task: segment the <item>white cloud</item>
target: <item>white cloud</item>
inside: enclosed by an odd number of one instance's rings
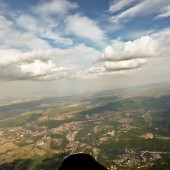
[[[124,61],[112,62],[106,62],[104,63],[104,67],[105,67],[107,71],[112,71],[127,70],[139,68],[145,63],[147,62],[147,59],[145,58],[137,58],[135,59],[128,60]]]
[[[155,17],[156,18],[158,19],[163,18],[170,17],[170,5],[168,6],[163,7],[160,11],[161,11],[160,14]]]
[[[68,48],[62,50],[62,55],[63,57],[67,57],[69,60],[69,62],[75,66],[75,65],[79,65],[82,69],[82,67],[86,67],[91,64],[92,64],[92,60],[93,62],[100,54],[100,52],[93,48],[85,45],[83,44],[79,44],[79,45]]]
[[[99,44],[105,39],[105,34],[103,30],[98,26],[96,22],[89,18],[85,16],[78,14],[73,15],[69,16],[67,20],[66,19],[67,30],[68,32],[73,34],[79,37],[84,38],[90,40]]]
[[[120,11],[119,13],[115,15],[110,18],[110,21],[115,22],[126,22],[132,19],[133,18],[135,18],[148,15],[151,14],[155,14],[156,16],[156,12],[161,8],[165,7],[165,6],[170,4],[169,0],[163,0],[165,1],[159,0],[150,1],[146,0],[141,0],[143,1],[139,1],[131,7],[124,9],[125,6],[124,5],[120,5]],[[112,9],[116,8],[117,3],[113,3],[110,7],[110,9]],[[124,11],[121,11],[122,10]]]
[[[38,17],[37,19],[35,16],[28,14],[21,14],[21,16],[20,14],[16,20],[17,24],[26,29],[27,30],[29,30],[34,33],[41,33],[45,31],[45,27],[46,27],[45,23],[40,21],[39,23]],[[50,25],[49,26],[50,28]]]
[[[81,40],[85,40],[86,44],[89,40],[96,45],[104,45],[106,38],[105,31],[100,28],[98,22],[88,17],[83,14],[77,13],[76,9],[79,8],[77,4],[68,0],[51,0],[47,1],[43,0],[39,4],[20,11],[11,10],[15,14],[9,13],[5,15],[0,15],[0,79],[11,80],[23,79],[40,80],[55,80],[61,78],[83,78],[81,79],[96,78],[102,76],[117,74],[124,74],[129,73],[142,67],[148,61],[150,57],[161,57],[170,55],[169,45],[170,43],[169,29],[165,29],[156,33],[154,30],[146,30],[145,32],[145,36],[140,37],[144,32],[138,32],[133,35],[136,40],[124,42],[119,40],[114,40],[112,45],[107,46],[101,55],[99,51],[94,48],[86,46],[85,44],[74,45],[74,41],[76,44]],[[146,0],[140,1],[131,0],[127,2],[126,0],[117,0],[112,2],[109,11],[112,16],[112,21],[117,22],[117,26],[122,25],[120,21],[134,18],[142,15],[155,14],[161,9],[160,13],[157,18],[168,17],[169,6],[165,7],[169,2],[168,0],[161,1],[157,0],[150,2]],[[94,61],[98,57],[98,66],[94,66],[92,61]]]
[[[3,29],[9,28],[13,23],[12,21],[6,19],[4,16],[0,15],[0,21],[1,25],[0,26],[0,30]]]
[[[49,58],[53,56],[59,57],[61,53],[61,57],[63,52],[59,49],[40,50],[36,50],[28,52],[23,52],[19,50],[13,49],[11,49],[6,50],[0,50],[0,59],[1,57],[0,64],[0,79],[7,80],[18,80],[22,79],[41,80],[55,80],[59,78],[63,78],[65,77],[69,78],[69,74],[71,74],[72,70],[66,67],[57,66],[57,65]]]
[[[117,71],[123,73],[127,73],[127,70],[129,73],[130,69],[132,71],[138,70],[144,66],[150,59],[151,58],[155,59],[155,60],[162,57],[170,57],[170,51],[169,47],[170,41],[170,29],[166,27],[166,29],[161,30],[158,32],[151,33],[151,34],[147,36],[143,36],[133,41],[129,41],[125,42],[118,40],[113,41],[113,44],[106,47],[101,55],[97,60],[97,62],[104,62],[103,65],[104,63],[105,72],[101,72],[103,75],[107,72],[112,72],[113,75]]]
[[[33,50],[28,52],[24,52],[16,49],[12,49],[0,50],[0,79],[7,80],[29,79],[34,80],[42,80],[46,81],[51,80],[55,80],[61,78],[83,78],[85,75],[85,71],[84,73],[83,68],[87,68],[93,59],[99,55],[99,52],[92,48],[81,44],[80,45],[65,49],[61,49],[57,48]],[[25,35],[25,38],[30,38],[29,36]]]
[[[72,75],[73,70],[63,67],[57,67],[55,63],[50,60],[46,61],[40,60],[34,60],[30,62],[27,62],[17,63],[7,66],[9,67],[4,67],[0,68],[0,79],[3,80],[27,80],[25,79],[29,80],[44,81],[56,80],[62,78],[70,78],[71,73]]]
[[[52,61],[48,60],[47,62],[43,62],[40,60],[35,60],[31,63],[22,63],[19,67],[24,74],[27,73],[28,73],[34,76],[42,76],[47,74],[51,74],[49,73],[54,71],[56,66],[55,65]]]
[[[37,5],[32,8],[32,10],[35,14],[36,13],[43,15],[47,15],[60,14],[65,14],[69,12],[71,10],[73,10],[79,7],[78,6],[76,3],[68,1],[69,0],[51,0],[45,1],[46,0],[42,1]]]
[[[66,47],[74,44],[73,40],[69,36],[67,31],[82,38],[90,40],[96,43],[101,44],[105,37],[104,31],[100,29],[96,22],[85,16],[78,14],[72,15],[68,15],[72,12],[79,7],[77,4],[68,0],[51,0],[49,1],[41,1],[33,7],[29,7],[26,11],[14,11],[14,15],[9,14],[11,20],[9,20],[3,16],[0,17],[1,24],[0,29],[0,34],[2,35],[0,38],[0,47],[12,48],[16,48],[24,50],[31,50],[39,48],[46,49],[51,48],[57,45],[58,46]],[[26,37],[30,36],[30,42]],[[67,23],[69,27],[66,32]]]
[[[11,49],[7,49],[5,50],[0,50],[0,59],[1,57],[0,63],[0,67],[4,67],[15,64],[18,64],[22,62],[27,62],[32,61],[37,59],[46,60],[51,56],[55,55],[59,53],[60,52],[54,49],[44,50],[35,50],[28,52],[22,52],[21,50]]]
[[[132,62],[130,67],[130,62],[128,66],[128,64],[126,64],[126,68],[120,68],[119,66],[119,69],[114,67],[110,65],[107,66],[111,68],[106,68],[106,66],[104,67],[94,67],[94,66],[88,69],[83,72],[77,72],[77,77],[83,79],[96,79],[100,77],[112,76],[111,77],[114,75],[128,75],[134,72],[135,71],[139,70],[139,67],[135,66],[137,67],[132,67]],[[141,63],[142,65],[142,60]],[[140,62],[139,60],[138,62]]]
[[[22,74],[23,76],[24,74],[25,78],[35,80],[44,80],[42,81],[50,80],[54,80],[66,78],[70,78],[72,75],[76,70],[71,69],[64,67],[57,67],[55,63],[50,60],[47,61],[35,60],[31,63],[22,63],[19,67]]]
[[[32,33],[26,32],[22,34],[14,33],[11,37],[6,43],[7,45],[8,43],[10,47],[14,48],[18,48],[27,50],[42,49],[50,49],[51,47],[48,42],[38,37],[34,34]]]
[[[40,35],[42,38],[51,39],[52,40],[57,44],[62,44],[68,46],[73,44],[73,43],[72,39],[63,37],[56,33],[57,32],[49,31],[45,31],[44,33]]]
[[[93,67],[95,66],[91,67],[91,68],[84,71],[87,73],[94,73],[92,74],[97,73],[105,72],[105,68],[103,67]]]
[[[141,37],[142,36],[146,36],[151,34],[155,32],[155,30],[153,29],[147,29],[141,30],[143,29],[139,29],[137,30],[133,31],[135,30],[133,30],[129,32],[128,32],[125,34],[126,38],[134,40],[135,39],[137,39]]]
[[[27,50],[38,48],[46,49],[50,48],[50,46],[47,41],[43,40],[45,39],[40,38],[33,33],[28,32],[24,32],[24,33],[18,29],[16,30],[15,28],[16,24],[15,22],[8,19],[4,16],[0,15],[0,23],[1,21],[0,30],[0,44],[3,44],[3,48],[21,48]]]
[[[100,53],[99,51],[95,50],[96,49],[83,45],[85,44],[80,44],[80,45],[64,49],[56,48],[42,49],[38,49],[26,52],[21,51],[23,50],[11,49],[1,49],[0,52],[0,58],[1,58],[0,62],[0,66],[7,66],[12,64],[21,62],[30,61],[38,59],[44,60],[51,59],[57,60],[60,59],[60,60],[64,59],[68,59],[70,63],[71,61],[72,63],[72,59],[78,61],[77,63],[80,64],[79,60],[83,60],[87,59],[90,62],[97,57]],[[26,35],[26,38],[29,38],[29,36],[27,37]]]
[[[134,3],[134,0],[128,0],[130,1],[124,0],[119,1],[121,0],[116,0],[114,1],[110,4],[109,11],[109,12],[114,13],[127,7],[130,6],[133,1]]]
[[[129,41],[125,42],[121,41],[118,40],[113,43],[113,45],[110,45],[106,47],[103,53],[99,59],[99,61],[116,61],[127,60],[137,58],[146,58],[156,56],[160,46],[160,43],[156,40],[149,36],[143,36],[133,41]]]
[[[56,48],[33,50],[28,52],[24,52],[20,50],[12,49],[0,50],[0,79],[11,80],[21,79],[42,80],[46,81],[50,80],[54,80],[64,78],[75,79],[89,79],[96,78],[100,76],[108,76],[116,74],[130,74],[134,71],[140,68],[147,62],[149,58],[168,56],[170,55],[169,45],[170,41],[169,35],[170,33],[169,29],[165,29],[161,31],[153,33],[149,36],[144,36],[132,41],[125,42],[121,41],[115,40],[111,46],[107,46],[103,52],[102,56],[98,60],[100,67],[93,66],[91,61],[95,60],[100,53],[96,50],[94,48],[88,47],[83,44],[76,46],[64,49]],[[23,35],[26,40],[31,38],[29,34]]]
[[[152,33],[150,36],[151,36],[155,39],[160,42],[161,46],[160,45],[159,51],[157,55],[160,57],[170,57],[170,47],[169,49],[170,41],[170,28],[165,28],[161,30],[160,31]]]
[[[77,3],[69,1],[70,0],[48,0],[48,2],[44,0],[42,0],[36,5],[29,9],[27,13],[24,12],[18,17],[17,22],[20,26],[28,31],[30,31],[37,35],[38,37],[54,41],[52,42],[58,45],[58,44],[65,45],[63,46],[68,46],[73,44],[72,39],[68,38],[65,37],[64,33],[64,29],[65,27],[64,22],[70,13],[71,12],[78,8],[78,7]]]
[[[49,41],[51,46],[57,45],[68,46],[73,44],[73,42],[71,38],[65,37],[64,30],[65,27],[64,22],[71,11],[78,8],[77,4],[68,0],[49,0],[48,2],[44,0],[42,0],[37,4],[33,6],[28,6],[27,10],[16,10],[8,8],[9,13],[3,12],[3,15],[12,19],[13,25],[9,32],[10,32],[10,38],[5,35],[4,34],[4,39],[6,39],[10,40],[14,38],[15,40],[15,35],[23,34],[27,32],[28,32],[35,35],[33,36],[40,41],[49,44]],[[34,49],[32,44],[32,47],[30,48],[30,46],[24,48],[24,49]],[[6,46],[10,46],[9,42],[6,41]],[[13,49],[14,47],[18,48],[14,45],[12,45]],[[21,46],[17,47],[21,49]],[[3,19],[1,18],[0,18],[1,21]]]
[[[6,38],[4,37],[10,33],[11,26],[13,25],[13,22],[9,20],[5,17],[2,15],[0,15],[0,24],[1,22],[0,27],[0,37],[1,35],[0,40]]]

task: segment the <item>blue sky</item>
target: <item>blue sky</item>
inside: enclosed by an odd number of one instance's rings
[[[90,81],[94,82],[94,86],[99,85],[100,80],[108,79],[107,85],[101,85],[104,87],[114,87],[114,82],[120,82],[116,85],[124,84],[128,85],[129,80],[138,80],[139,84],[144,81],[146,83],[169,81],[168,74],[169,76],[170,61],[169,57],[170,53],[169,47],[170,43],[170,0],[156,0],[152,1],[146,0],[91,0],[93,1],[82,0],[0,0],[0,82],[4,89],[7,82],[10,85],[17,81],[22,87],[24,81],[34,82],[48,82],[54,84],[59,81],[73,82],[86,82]],[[155,78],[157,74],[159,78]]]

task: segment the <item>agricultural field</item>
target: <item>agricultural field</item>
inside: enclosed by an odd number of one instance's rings
[[[71,154],[81,152],[87,153],[93,156],[96,160],[109,169],[140,169],[144,170],[164,168],[162,169],[170,169],[170,95],[144,96],[135,96],[123,97],[119,95],[114,96],[114,92],[109,94],[108,92],[94,96],[79,96],[65,100],[58,102],[59,98],[55,101],[55,99],[37,101],[6,106],[1,106],[0,132],[0,170],[11,170],[15,169],[20,170],[35,170],[39,169],[43,170],[58,169],[65,157]],[[11,113],[14,109],[14,115]]]

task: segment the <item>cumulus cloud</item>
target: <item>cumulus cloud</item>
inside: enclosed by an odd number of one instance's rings
[[[62,49],[58,48],[40,49],[24,52],[22,50],[12,49],[1,49],[0,52],[0,59],[1,57],[0,63],[0,67],[2,66],[6,66],[17,63],[28,61],[28,62],[34,60],[38,59],[43,60],[47,60],[52,58],[55,59],[61,59],[59,60],[65,59],[69,59],[70,62],[70,59],[82,60],[87,58],[88,60],[93,57],[97,57],[100,53],[100,52],[91,47],[85,46],[84,44],[80,44],[80,45],[68,48]],[[79,64],[81,63],[79,62],[78,62]]]
[[[115,40],[111,46],[107,46],[97,61],[100,66],[100,67],[93,66],[90,62],[91,61],[99,56],[100,52],[94,49],[83,44],[76,46],[68,48],[62,49],[58,48],[54,48],[34,50],[28,52],[24,52],[20,50],[12,49],[0,50],[0,78],[7,80],[21,79],[42,80],[55,80],[61,78],[66,78],[73,79],[77,78],[82,79],[87,79],[96,78],[100,76],[107,76],[117,74],[128,74],[140,69],[148,61],[150,57],[161,57],[170,55],[169,45],[170,41],[169,36],[170,32],[168,28],[161,31],[153,33],[149,36],[143,36],[135,40],[126,42]],[[27,34],[25,38],[30,38]]]
[[[117,40],[112,44],[114,45],[110,45],[105,48],[103,53],[99,59],[97,60],[100,61],[117,61],[128,60],[136,58],[146,58],[156,56],[158,51],[160,50],[160,43],[156,40],[149,36],[143,36],[133,41],[129,41],[125,42]]]
[[[89,18],[85,16],[78,14],[73,15],[69,16],[67,20],[66,19],[67,30],[68,32],[73,34],[82,38],[86,38],[86,39],[90,40],[99,44],[101,42],[105,39],[105,35],[104,31],[100,28],[96,22]]]
[[[19,64],[18,63],[10,65],[7,67],[1,67],[0,70],[0,79],[3,80],[27,80],[25,79],[40,81],[45,81],[56,80],[62,78],[70,78],[68,77],[72,74],[73,70],[63,67],[57,67],[55,63],[50,60],[46,61],[40,60],[34,60],[30,62],[23,62]]]
[[[152,37],[160,42],[161,46],[157,55],[161,57],[170,57],[170,49],[169,47],[170,43],[170,28],[165,28],[158,32],[153,32],[155,33],[151,34]]]
[[[14,49],[10,49],[0,50],[0,79],[7,80],[18,80],[22,79],[41,80],[47,81],[48,80],[54,80],[64,78],[72,79],[77,78],[82,78],[85,76],[85,72],[81,69],[84,67],[87,68],[91,60],[90,59],[100,54],[94,49],[90,47],[85,46],[84,44],[80,44],[80,45],[64,49],[56,48],[34,50],[27,52],[20,50]],[[30,38],[27,35],[26,38]]]
[[[127,70],[139,68],[145,63],[147,62],[147,59],[145,58],[136,58],[138,59],[133,59],[124,61],[114,62],[106,62],[104,63],[104,67],[105,67],[107,71],[112,71]]]
[[[21,70],[21,72],[26,73],[28,73],[34,76],[40,76],[48,74],[51,72],[53,72],[55,69],[55,65],[52,61],[48,60],[47,62],[43,62],[40,60],[35,60],[31,63],[22,63],[19,67]]]
[[[60,62],[61,60],[61,63],[63,58],[63,62],[69,64],[67,65],[73,66],[79,68],[86,68],[93,64],[92,61],[96,59],[98,55],[99,56],[100,55],[100,51],[97,50],[91,47],[87,46],[84,44],[79,44],[79,45],[68,48],[61,50],[62,54],[60,54]]]
[[[100,73],[105,71],[105,68],[103,67],[93,67],[95,66],[91,67],[91,68],[86,70],[85,72],[88,73]]]
[[[170,33],[169,29],[165,29],[156,33],[154,30],[146,31],[144,35],[149,34],[148,36],[143,36],[135,40],[128,41],[112,40],[113,44],[106,47],[101,55],[99,51],[94,48],[78,43],[84,39],[86,44],[90,40],[90,44],[94,43],[94,46],[102,44],[106,39],[106,32],[102,29],[96,21],[80,13],[78,4],[68,0],[51,0],[47,1],[43,0],[36,5],[28,7],[26,11],[20,10],[10,10],[13,12],[3,15],[1,10],[0,21],[0,79],[7,80],[29,79],[34,80],[54,80],[62,78],[67,78],[71,79],[78,78],[86,79],[115,74],[126,74],[139,69],[148,61],[150,57],[161,57],[169,55]],[[134,18],[143,15],[156,13],[155,11],[162,8],[157,18],[169,17],[169,6],[165,7],[169,2],[168,0],[161,1],[157,0],[150,2],[146,0],[141,1],[129,0],[128,2],[125,0],[115,0],[110,4],[109,12],[112,16],[112,21],[119,23],[120,21]],[[138,32],[133,38],[143,34]],[[97,61],[96,65],[95,67],[91,61]]]
[[[131,65],[131,68],[126,66],[126,70],[124,66],[124,69],[119,67],[119,69],[115,68],[116,67],[112,68],[114,67],[110,65],[107,67],[112,67],[110,68],[106,68],[106,66],[104,67],[100,66],[102,67],[94,67],[94,66],[82,72],[82,71],[76,72],[78,73],[78,77],[82,79],[96,79],[100,77],[110,76],[117,75],[128,75],[134,72],[135,71],[139,70],[139,68],[137,67],[133,67],[133,69]],[[128,65],[130,66],[130,64]]]
[[[50,59],[51,56],[57,56],[61,53],[59,49],[39,50],[35,50],[28,52],[24,52],[20,50],[12,49],[9,49],[5,50],[0,50],[0,59],[1,57],[0,64],[0,79],[7,80],[29,79],[39,80],[40,78],[41,77],[45,75],[45,76],[53,74],[56,72],[56,68],[58,68]]]
[[[0,59],[1,57],[0,63],[0,67],[4,67],[18,63],[18,64],[22,62],[27,62],[32,61],[37,59],[46,60],[51,56],[56,55],[60,53],[60,51],[55,49],[43,50],[35,50],[28,52],[24,52],[20,50],[14,49],[7,49],[5,50],[0,50]]]
[[[7,67],[0,67],[0,80],[9,80],[7,81],[16,80],[23,80],[28,78],[27,76],[25,77],[22,73],[20,69],[19,69],[17,65],[13,64],[11,65],[10,65]]]
[[[103,66],[97,67],[94,66],[88,69],[87,69],[83,72],[79,72],[79,76],[77,77],[84,79],[95,79],[104,76],[122,75],[128,75],[136,71],[140,70],[141,66],[147,62],[147,59],[145,58],[140,58],[142,59],[136,58],[138,59],[134,59],[123,61],[111,62],[106,61]]]
[[[105,72],[101,71],[102,74],[106,72],[111,72],[115,73],[115,71],[120,71],[126,73],[126,71],[132,70],[138,70],[142,67],[148,62],[150,58],[155,58],[166,57],[170,56],[170,52],[169,48],[170,40],[169,36],[170,34],[169,28],[162,30],[158,32],[151,33],[151,34],[147,36],[143,36],[135,40],[126,42],[118,40],[113,41],[113,44],[106,47],[101,55],[96,61],[98,64],[98,62],[102,62],[105,69]]]
[[[57,56],[57,57],[61,54],[62,56],[62,52],[58,49],[50,49],[45,51],[41,50],[36,50],[29,52],[21,52],[23,51],[12,49],[14,50],[0,50],[0,59],[1,57],[0,64],[0,79],[3,80],[19,80],[23,79],[40,80],[54,80],[65,77],[69,78],[69,74],[73,73],[72,72],[72,69],[65,67],[57,66],[55,62],[54,62],[49,58],[52,56]]]
[[[43,62],[45,61],[38,60],[36,60],[31,63],[22,63],[19,67],[23,75],[25,75],[25,77],[30,78],[34,80],[55,80],[61,78],[69,78],[70,75],[73,71],[74,70],[63,67],[57,67],[55,63],[50,60]]]

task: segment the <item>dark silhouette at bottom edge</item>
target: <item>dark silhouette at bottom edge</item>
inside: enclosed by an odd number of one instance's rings
[[[78,154],[74,154],[67,157],[62,163],[60,168],[58,169],[61,170],[107,170],[106,168],[99,163],[91,156],[87,154],[81,153],[76,153]]]

